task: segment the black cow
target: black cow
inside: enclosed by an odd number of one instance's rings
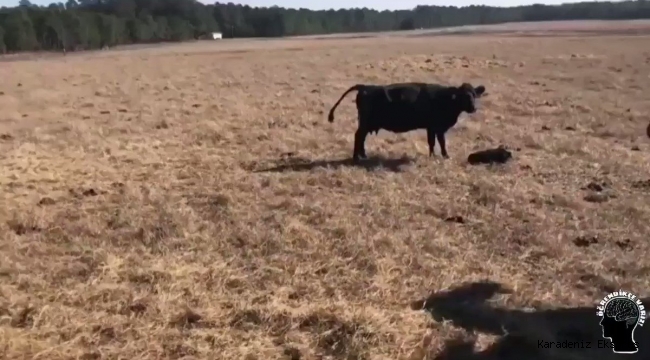
[[[365,151],[365,140],[368,134],[373,132],[377,133],[381,129],[396,133],[402,133],[418,129],[426,129],[430,156],[434,156],[435,138],[439,141],[442,157],[448,158],[445,140],[445,133],[456,124],[459,116],[463,111],[471,114],[476,112],[475,99],[481,96],[485,91],[485,87],[481,85],[475,88],[470,83],[464,83],[458,87],[435,84],[411,82],[413,83],[399,83],[382,86],[376,85],[357,84],[348,89],[340,98],[329,112],[328,122],[334,122],[334,111],[346,95],[357,89],[356,103],[358,114],[358,128],[355,134],[355,141],[353,155],[355,161],[367,157]]]

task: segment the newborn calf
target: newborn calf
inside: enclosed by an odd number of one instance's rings
[[[512,158],[512,153],[507,150],[502,146],[497,147],[499,148],[484,150],[472,153],[468,157],[468,163],[474,165],[481,164],[504,163],[508,161]]]

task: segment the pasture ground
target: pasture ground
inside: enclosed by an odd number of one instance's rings
[[[4,62],[0,66],[0,351],[2,359],[451,359],[609,359],[613,351],[597,347],[602,339],[594,305],[611,290],[623,289],[647,298],[650,287],[650,142],[645,134],[650,110],[650,53],[648,36],[581,36],[543,37],[501,35],[205,42],[127,51],[108,51],[31,61]],[[354,84],[412,81],[485,84],[488,92],[477,115],[465,116],[446,136],[451,159],[428,158],[425,131],[399,135],[383,132],[367,140],[368,161],[364,167],[349,164],[357,118],[352,94],[339,106],[334,124],[326,122],[327,112],[345,89]],[[514,161],[503,166],[468,166],[465,161],[470,152],[503,144],[513,149]],[[539,341],[591,341],[591,349],[539,348]],[[649,325],[635,330],[641,356],[650,352]]]

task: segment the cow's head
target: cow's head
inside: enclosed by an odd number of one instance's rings
[[[466,112],[470,114],[476,112],[476,99],[481,97],[485,91],[485,86],[481,85],[474,87],[468,83],[463,83],[462,85],[454,89],[452,96],[452,100],[459,108],[459,110]]]

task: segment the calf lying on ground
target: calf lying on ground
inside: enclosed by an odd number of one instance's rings
[[[344,93],[329,112],[328,122],[334,122],[334,111],[346,95],[354,90],[358,91],[356,98],[356,105],[358,113],[358,127],[355,134],[355,141],[353,155],[355,161],[367,157],[365,151],[365,140],[368,134],[373,132],[377,133],[381,129],[396,133],[402,133],[418,129],[426,129],[430,156],[434,155],[435,139],[439,141],[442,157],[448,158],[445,140],[445,133],[457,123],[458,118],[463,111],[471,114],[476,112],[475,99],[481,96],[485,91],[485,87],[481,85],[475,88],[470,83],[464,83],[458,87],[415,82],[411,83],[397,83],[384,86],[360,84],[351,87]]]
[[[467,160],[469,164],[475,165],[480,164],[492,164],[497,163],[502,164],[508,162],[512,157],[512,153],[502,146],[500,146],[497,148],[489,149],[475,152],[469,155]]]

